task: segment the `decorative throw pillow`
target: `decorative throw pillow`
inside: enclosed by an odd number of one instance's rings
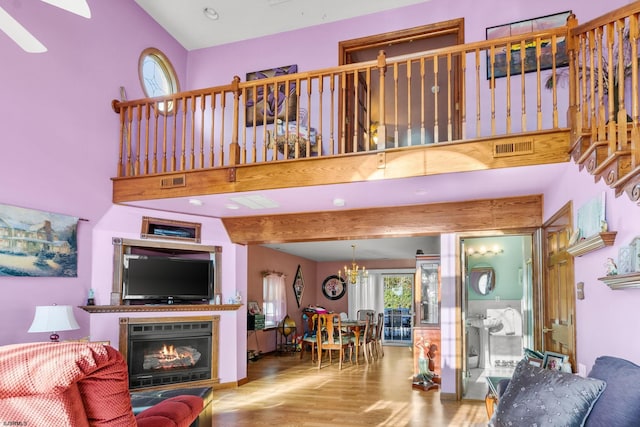
[[[500,427],[505,426],[582,426],[592,407],[606,386],[606,382],[592,378],[583,378],[572,374],[535,367],[522,360],[518,364],[504,393],[499,400],[498,406],[490,421],[490,426]]]
[[[586,422],[586,427],[607,426],[614,426],[618,427],[637,426],[640,422],[640,372],[640,366],[623,359],[607,356],[603,356],[596,359],[594,366],[588,376],[602,380],[607,383],[607,387],[589,415]]]

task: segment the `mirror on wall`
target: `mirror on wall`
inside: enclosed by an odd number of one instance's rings
[[[473,267],[470,272],[470,284],[473,290],[477,293],[481,295],[487,295],[491,293],[495,288],[495,273],[493,267]]]

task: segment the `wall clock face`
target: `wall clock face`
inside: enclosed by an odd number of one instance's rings
[[[327,277],[323,282],[322,287],[322,291],[325,297],[331,300],[337,300],[343,297],[346,291],[346,285],[344,279],[336,275],[332,275]]]

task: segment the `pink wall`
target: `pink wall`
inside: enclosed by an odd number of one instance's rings
[[[92,278],[93,243],[92,238],[93,229],[111,207],[111,178],[115,173],[117,154],[118,117],[111,109],[110,101],[119,97],[119,87],[124,86],[130,99],[142,97],[137,71],[138,56],[145,47],[154,46],[163,50],[172,61],[181,79],[186,75],[186,51],[152,21],[133,1],[119,0],[106,2],[89,0],[92,19],[83,18],[38,1],[3,2],[2,7],[37,36],[49,52],[37,54],[26,53],[0,31],[0,50],[2,57],[0,76],[4,84],[0,115],[3,165],[0,169],[0,203],[72,215],[88,219],[80,223],[78,229],[79,264],[77,278],[0,277],[0,291],[8,296],[0,313],[0,322],[7,326],[0,331],[0,344],[45,340],[47,334],[27,334],[36,305],[63,304],[79,305],[85,302]],[[89,335],[88,318],[77,312],[82,330],[61,334],[63,338]]]
[[[535,8],[531,8],[531,2],[524,0],[512,0],[506,8],[503,0],[483,0],[481,8],[475,0],[458,0],[454,2],[447,0],[432,0],[378,14],[372,14],[346,21],[341,21],[256,39],[238,42],[216,47],[191,51],[188,60],[188,82],[190,87],[206,87],[230,83],[234,75],[238,75],[244,81],[248,72],[297,63],[299,71],[304,71],[336,66],[338,59],[338,45],[340,41],[393,31],[463,17],[465,21],[465,41],[485,40],[485,27],[571,10],[576,14],[581,23],[627,3],[623,0],[614,0],[610,2],[591,2],[542,0],[535,2]]]
[[[611,355],[626,358],[640,364],[640,344],[636,339],[629,339],[637,335],[637,326],[634,320],[635,313],[640,305],[640,289],[612,290],[596,278],[605,276],[605,263],[608,256],[617,260],[619,247],[628,245],[635,237],[640,236],[640,208],[629,200],[625,194],[616,199],[614,193],[601,181],[594,185],[592,176],[585,170],[579,171],[577,165],[571,165],[567,170],[563,179],[545,193],[545,219],[549,218],[569,200],[573,202],[574,224],[576,219],[576,212],[585,202],[602,193],[606,192],[606,217],[610,231],[617,231],[615,244],[575,258],[575,283],[584,282],[585,299],[576,301],[577,351],[577,360],[589,369],[599,355]]]

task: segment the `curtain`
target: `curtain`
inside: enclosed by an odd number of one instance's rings
[[[265,326],[276,326],[283,319],[286,314],[287,306],[286,302],[285,279],[284,275],[271,273],[264,276],[263,281],[263,293],[265,322]]]
[[[372,309],[377,313],[382,312],[384,308],[383,288],[382,273],[370,270],[368,279],[360,279],[356,285],[348,284],[348,315],[350,319],[357,319],[357,310],[364,309]]]

